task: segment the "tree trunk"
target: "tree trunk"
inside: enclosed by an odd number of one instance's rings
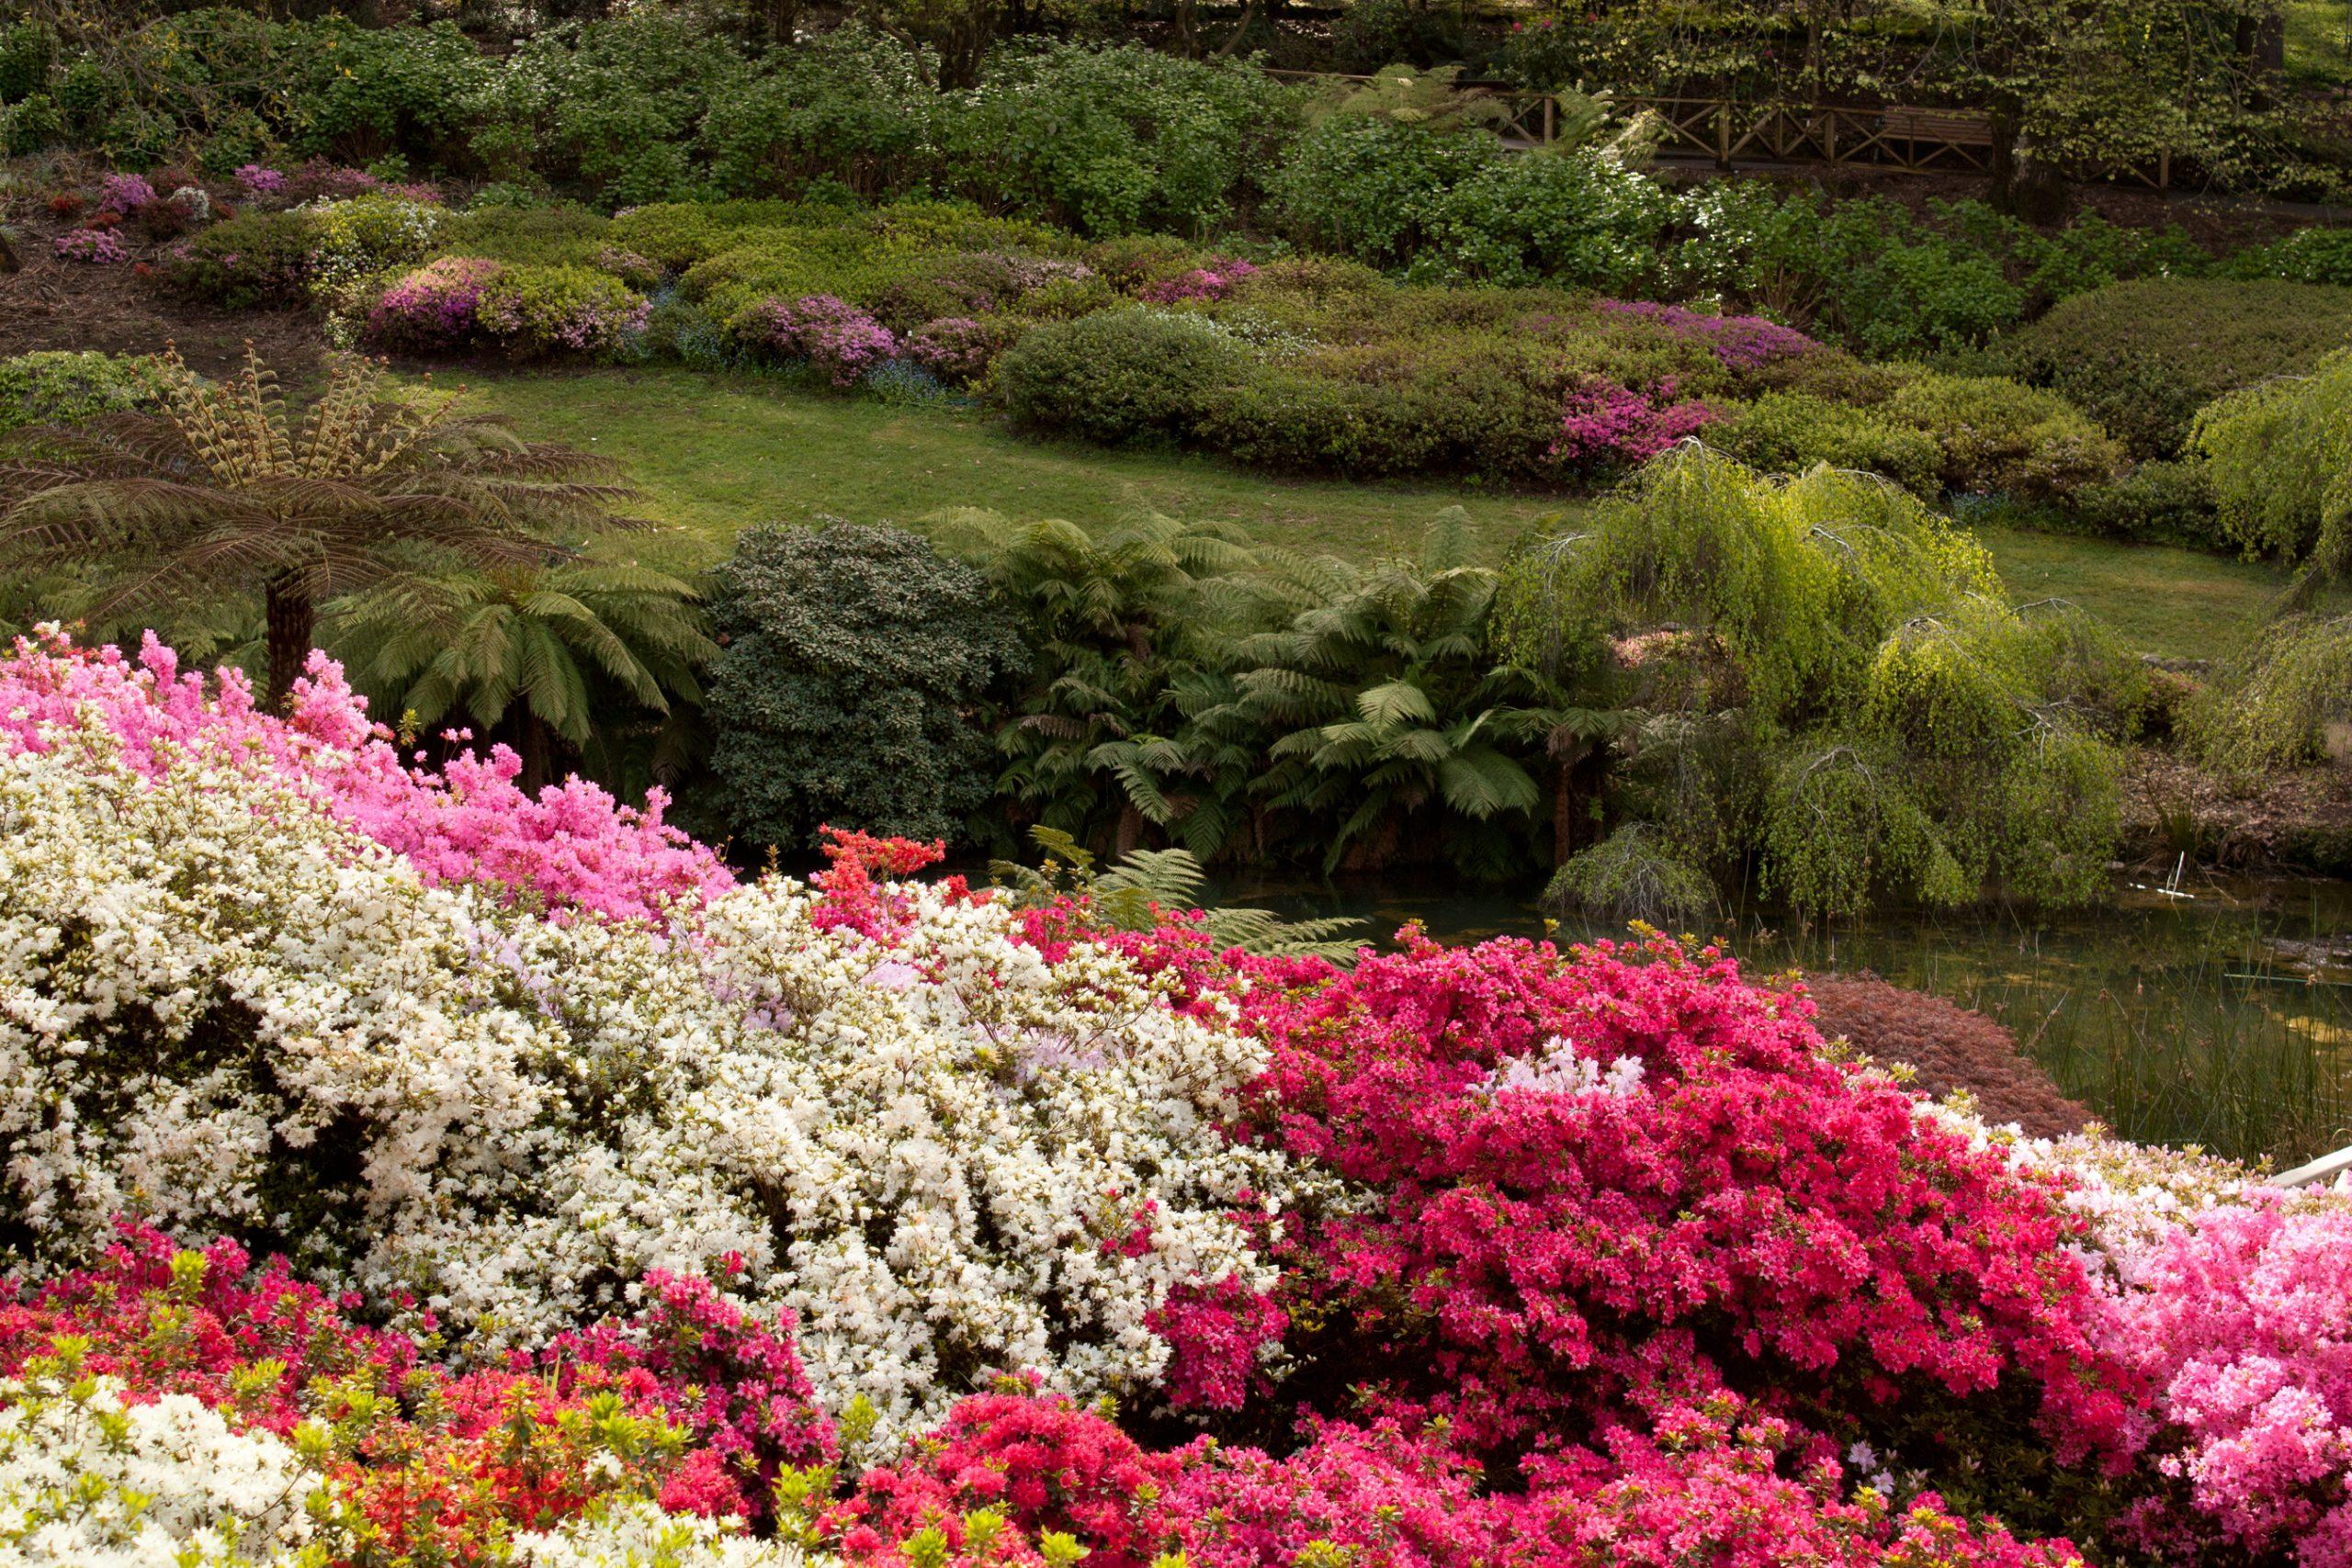
[[[516,727],[517,750],[522,764],[517,784],[527,793],[534,795],[554,782],[555,739],[546,723],[526,706],[519,715]]]
[[[1554,809],[1555,868],[1565,863],[1575,852],[1573,761],[1564,759],[1557,764]]]
[[[281,572],[268,581],[265,588],[266,631],[268,666],[267,701],[272,709],[282,708],[290,694],[292,683],[302,672],[314,642],[315,604],[306,584],[294,573]]]
[[[15,273],[21,269],[21,262],[6,230],[0,228],[0,273]]]

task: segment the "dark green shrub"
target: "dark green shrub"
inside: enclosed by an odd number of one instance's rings
[[[483,206],[445,219],[435,234],[435,247],[439,253],[546,265],[593,265],[608,244],[609,220],[588,209],[570,205]]]
[[[724,652],[711,670],[707,710],[716,739],[709,764],[717,784],[708,806],[743,844],[807,848],[823,825],[922,839],[965,837],[965,818],[989,799],[994,769],[981,705],[1024,660],[1011,618],[973,568],[939,558],[921,536],[886,526],[837,524],[820,529],[771,525],[748,530],[717,574],[709,611]]]
[[[1292,236],[1307,244],[1380,267],[1404,266],[1430,242],[1430,218],[1445,193],[1487,164],[1511,157],[1495,137],[1476,130],[1435,130],[1363,115],[1336,114],[1300,137],[1269,183],[1274,214]]]
[[[2135,542],[2213,549],[2232,547],[2221,526],[2209,478],[2202,465],[2153,460],[2140,463],[2117,480],[2085,485],[2070,498],[2066,509],[2070,523],[2086,532]]]
[[[1332,30],[1332,50],[1338,70],[1351,73],[1370,73],[1397,64],[1426,65],[1461,58],[1462,43],[1455,17],[1423,0],[1353,0]]]
[[[2307,283],[2352,287],[2352,227],[2313,227],[2296,230],[2269,245],[2246,251],[2233,258],[2227,268],[2231,276],[2245,278],[2275,277]]]
[[[38,94],[45,94],[57,51],[57,38],[53,29],[44,24],[23,19],[0,29],[0,104],[17,104]]]
[[[203,229],[178,248],[164,275],[175,287],[198,299],[232,310],[299,303],[303,298],[311,269],[312,229],[307,215],[298,211],[266,212],[249,211]]]
[[[1942,488],[1943,450],[1930,434],[1878,409],[1843,404],[1804,393],[1774,392],[1731,412],[1724,421],[1705,434],[1707,439],[1752,466],[1775,473],[1799,474],[1817,465],[1881,473],[1917,494],[1932,499]]]
[[[62,139],[65,130],[63,120],[53,100],[46,94],[36,94],[0,109],[0,130],[5,130],[6,151],[11,155],[23,155],[40,151]]]
[[[1486,281],[1511,286],[1545,281],[1621,294],[1643,294],[1654,289],[1659,275],[1659,239],[1670,219],[1671,198],[1657,182],[1604,151],[1588,149],[1571,152],[1537,151],[1486,163],[1429,201],[1424,218],[1430,242],[1411,258],[1408,275],[1417,281]]]
[[[2093,420],[2057,394],[1996,378],[1948,376],[1924,370],[1911,373],[1884,406],[1887,416],[1928,434],[1940,451],[1940,476],[1945,487],[1961,493],[2000,493],[2022,500],[2042,500],[2064,495],[2086,484],[2112,479],[2125,466],[2121,447]]]
[[[1261,367],[1236,381],[1213,389],[1202,401],[1193,430],[1203,444],[1244,464],[1282,472],[1333,472],[1371,477],[1414,474],[1428,469],[1440,448],[1441,435],[1410,389],[1383,383],[1348,382],[1283,367]]]
[[[1138,438],[1179,436],[1190,429],[1211,392],[1244,378],[1250,362],[1247,349],[1203,317],[1131,308],[1045,325],[1025,334],[995,362],[994,379],[1004,404],[1018,423],[1035,431],[1069,434],[1110,446]]]
[[[2152,279],[2116,285],[2061,303],[2041,321],[2008,338],[1999,351],[2011,375],[2062,393],[2087,412],[2139,457],[2177,456],[2198,411],[2222,394],[2279,376],[2309,372],[2325,355],[2352,342],[2352,289],[2271,280]]]
[[[0,359],[0,432],[33,425],[74,423],[137,407],[152,399],[155,390],[148,359],[94,352],[40,351]]]

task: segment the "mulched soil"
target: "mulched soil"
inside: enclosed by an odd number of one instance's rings
[[[1806,987],[1816,1006],[1815,1025],[1825,1038],[1844,1037],[1854,1048],[1883,1063],[1904,1063],[1917,1071],[1910,1087],[1935,1099],[1964,1089],[1974,1098],[1980,1115],[1994,1124],[2016,1123],[2030,1136],[2057,1137],[2079,1130],[2095,1118],[2087,1107],[2064,1095],[2047,1074],[2020,1051],[2011,1032],[1990,1018],[1940,998],[1898,987],[1866,971],[1856,975],[1807,977]]]
[[[303,311],[229,312],[173,296],[139,273],[139,264],[153,265],[164,246],[126,228],[120,231],[131,258],[126,265],[95,265],[56,257],[52,242],[74,223],[52,215],[44,205],[51,188],[93,188],[98,173],[59,166],[44,180],[0,211],[17,235],[21,271],[0,274],[0,357],[40,350],[94,350],[131,355],[155,353],[170,341],[195,369],[211,375],[238,367],[249,342],[281,376],[292,379],[314,372],[322,365],[324,344],[317,320]]]
[[[2184,852],[2195,863],[2232,869],[2303,869],[2341,873],[2335,857],[2352,854],[2352,767],[2325,763],[2247,783],[2223,777],[2171,753],[2144,750],[2134,753],[2123,783],[2126,853],[2145,863],[2169,864]]]

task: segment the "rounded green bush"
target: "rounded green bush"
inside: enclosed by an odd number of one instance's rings
[[[1032,430],[1069,434],[1109,446],[1147,437],[1172,438],[1188,432],[1213,393],[1247,378],[1251,362],[1246,348],[1202,317],[1136,309],[1104,312],[1038,327],[1012,345],[995,362],[995,385],[1014,421]]]
[[[143,356],[124,356],[87,351],[39,351],[0,359],[0,433],[28,426],[76,423],[107,413],[125,412],[150,400],[155,392],[151,361]]]
[[[2278,377],[2310,372],[2328,353],[2352,343],[2352,289],[2284,281],[2166,278],[2123,283],[2070,299],[2002,344],[1998,354],[2011,375],[2070,398],[2143,458],[2178,456],[2199,410],[2223,394]]]

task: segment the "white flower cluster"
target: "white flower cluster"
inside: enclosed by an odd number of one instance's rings
[[[1642,1091],[1645,1066],[1639,1057],[1625,1055],[1617,1058],[1604,1070],[1598,1059],[1579,1055],[1572,1042],[1556,1035],[1546,1041],[1539,1053],[1503,1060],[1473,1091],[1489,1097],[1509,1090],[1582,1096],[1598,1094],[1623,1099]]]
[[[514,1568],[823,1568],[838,1560],[786,1542],[757,1540],[742,1535],[740,1521],[669,1513],[648,1501],[615,1503],[570,1521],[557,1533],[521,1533],[512,1542]]]
[[[232,1568],[294,1563],[311,1530],[308,1502],[325,1483],[287,1444],[266,1431],[237,1432],[215,1410],[187,1395],[170,1394],[147,1404],[126,1404],[114,1380],[91,1378],[65,1386],[0,1380],[0,1562],[62,1568]]]
[[[778,878],[734,890],[671,929],[535,919],[460,887],[424,888],[409,867],[272,784],[187,761],[152,786],[129,774],[95,727],[44,754],[0,758],[0,1203],[40,1239],[41,1262],[84,1258],[116,1212],[141,1212],[193,1237],[230,1226],[292,1248],[307,1269],[380,1295],[412,1289],[477,1345],[526,1341],[619,1304],[647,1268],[712,1270],[731,1252],[744,1266],[735,1288],[763,1305],[794,1307],[809,1374],[834,1410],[865,1393],[892,1437],[933,1419],[989,1371],[1033,1370],[1074,1396],[1143,1392],[1169,1355],[1147,1317],[1182,1283],[1272,1282],[1235,1214],[1245,1190],[1270,1206],[1292,1190],[1279,1156],[1231,1146],[1216,1129],[1265,1059],[1261,1044],[1170,1011],[1126,960],[1087,945],[1053,965],[1015,939],[1012,914],[911,887],[909,931],[888,951],[847,929],[818,930],[808,890]]]

